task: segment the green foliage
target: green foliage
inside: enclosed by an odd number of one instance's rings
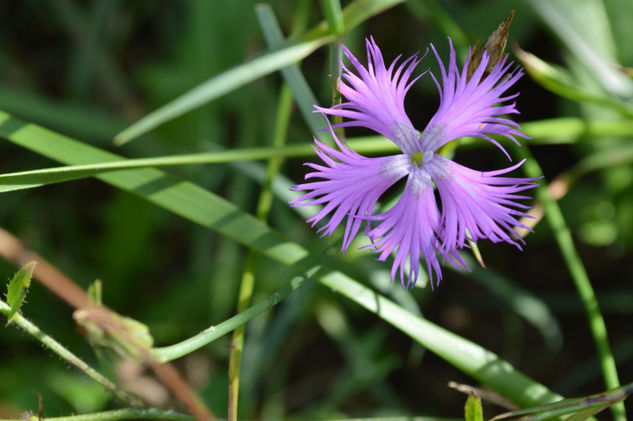
[[[25,300],[31,281],[32,276],[37,262],[33,261],[27,263],[16,273],[8,284],[6,298],[11,310],[7,315],[7,326],[12,323],[15,314],[19,311]]]

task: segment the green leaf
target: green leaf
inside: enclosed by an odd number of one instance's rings
[[[313,259],[307,250],[300,245],[290,241],[255,217],[242,211],[233,204],[193,183],[168,175],[158,169],[137,169],[98,175],[99,179],[114,186],[133,193],[171,212],[198,224],[213,230],[278,262],[302,272],[309,267]],[[488,385],[519,404],[529,406],[555,401],[561,397],[519,372],[510,364],[493,353],[414,314],[341,273],[324,271],[318,278],[321,283],[365,308],[418,342],[463,372]],[[36,125],[26,123],[0,112],[0,135],[13,143],[34,151],[55,160],[68,164],[80,164],[110,161],[122,158],[116,155],[85,144]]]
[[[8,326],[24,302],[31,280],[33,272],[37,262],[32,261],[27,263],[17,272],[9,283],[6,297],[8,304],[11,308],[10,312],[7,315],[7,321],[6,326]]]
[[[465,405],[465,421],[483,421],[483,411],[482,407],[481,400],[478,396],[474,394],[470,394]]]

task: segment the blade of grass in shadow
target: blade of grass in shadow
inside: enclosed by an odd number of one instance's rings
[[[293,94],[293,97],[304,119],[313,133],[320,139],[330,136],[328,132],[320,132],[320,130],[326,129],[327,125],[323,117],[317,114],[313,113],[314,109],[313,106],[318,104],[315,96],[311,90],[306,80],[296,64],[295,63],[280,70],[284,80],[290,88]],[[277,48],[285,42],[284,38],[280,28],[270,5],[266,4],[258,4],[255,8],[258,20],[262,29],[265,38],[270,48]]]
[[[245,213],[231,203],[193,183],[169,175],[157,169],[149,168],[115,172],[97,176],[102,181],[135,194],[168,211],[222,234],[239,243],[252,248],[278,262],[302,272],[308,268],[313,259],[305,248],[286,239],[280,234],[253,216]],[[339,272],[330,272],[319,277],[320,282],[374,313],[465,373],[489,385],[520,405],[529,406],[553,402],[561,397],[550,391],[544,386],[520,373],[510,364],[493,353],[430,322],[412,314],[398,305]],[[5,114],[0,114],[0,135],[11,142],[50,158],[68,164],[105,161],[112,161],[120,157],[33,124],[26,123]]]
[[[540,332],[544,339],[547,347],[552,350],[556,350],[560,348],[563,338],[559,323],[550,310],[545,302],[540,299],[529,292],[511,283],[500,274],[492,269],[483,269],[469,256],[462,256],[471,269],[471,272],[463,272],[464,276],[472,277],[485,286],[493,294],[497,296],[501,299],[515,312],[536,328]]]

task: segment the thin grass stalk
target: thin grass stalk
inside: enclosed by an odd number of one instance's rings
[[[615,362],[608,339],[606,325],[598,304],[593,287],[583,263],[574,245],[573,239],[562,212],[558,204],[550,195],[547,185],[541,184],[536,191],[536,195],[543,204],[545,209],[545,214],[552,228],[557,243],[566,264],[583,305],[589,324],[591,333],[596,346],[606,389],[614,389],[620,385]],[[528,177],[543,177],[543,172],[538,163],[533,157],[528,146],[524,145],[519,151],[527,160],[522,168]],[[626,421],[625,407],[623,403],[618,403],[611,407],[615,421]]]
[[[118,399],[128,405],[140,406],[144,403],[138,398],[129,394],[121,389],[115,384],[61,344],[56,340],[39,329],[40,328],[17,312],[11,322],[17,326],[37,340],[67,363],[75,367],[93,380],[101,385]],[[6,315],[10,312],[11,308],[4,300],[0,299],[0,312]]]
[[[242,351],[244,342],[245,324],[237,327],[233,333],[229,362],[228,412],[226,417],[230,421],[237,420],[237,411],[239,388],[239,377]],[[280,147],[285,144],[287,130],[292,109],[292,92],[285,83],[281,89],[278,105],[273,142],[273,147]],[[265,222],[268,217],[274,196],[271,187],[272,181],[279,171],[281,165],[282,157],[278,157],[269,159],[267,167],[267,177],[260,194],[256,211],[257,218]],[[240,313],[248,308],[251,302],[255,279],[254,273],[257,260],[257,253],[251,249],[248,253],[238,295],[237,312]]]
[[[154,408],[124,408],[115,410],[105,411],[95,413],[56,417],[47,417],[45,421],[108,421],[131,420],[138,420],[142,419],[155,420],[190,421],[195,421],[196,417],[170,410],[166,410]],[[44,420],[37,413],[27,418],[21,418],[22,421],[39,421]],[[0,419],[0,421],[18,421],[16,420],[10,420]]]

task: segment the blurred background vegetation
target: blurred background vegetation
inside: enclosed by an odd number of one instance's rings
[[[112,138],[134,121],[218,73],[240,63],[267,48],[254,12],[255,0],[139,1],[2,1],[0,17],[0,110],[131,158],[270,144],[281,78],[276,72],[183,116],[122,147],[113,147]],[[233,315],[246,248],[94,178],[4,194],[0,203],[0,225],[85,287],[98,278],[103,282],[103,301],[112,309],[148,324],[158,346],[174,343]],[[317,284],[307,284],[274,309],[251,321],[247,327],[240,394],[240,417],[274,419],[284,414],[299,418],[396,415],[462,416],[464,396],[446,386],[449,381],[472,384],[473,380],[382,321]],[[467,46],[484,39],[515,8],[508,49],[518,46],[554,66],[536,73],[517,82],[519,122],[574,116],[583,121],[633,125],[633,82],[622,67],[633,68],[633,3],[629,0],[522,0],[410,0],[368,20],[344,36],[344,44],[364,58],[363,38],[373,34],[387,60],[425,50],[432,41],[445,56],[449,34],[463,55]],[[546,221],[538,223],[523,252],[506,245],[479,244],[489,271],[468,273],[447,271],[440,287],[403,291],[398,283],[389,284],[389,266],[353,249],[334,263],[412,311],[499,354],[523,372],[566,397],[594,393],[604,389],[594,348],[579,299]],[[623,158],[576,176],[560,203],[603,310],[622,382],[633,380],[633,251],[633,168],[630,156],[633,128],[624,126],[623,133],[540,136],[531,148],[549,182],[576,170],[578,163],[607,152]],[[36,392],[42,394],[45,417],[118,407],[108,394],[13,327],[0,331],[0,415],[6,417],[37,408]],[[170,168],[168,172],[188,178],[253,213],[260,186],[250,174],[263,168],[261,164],[243,163]],[[226,416],[228,336],[177,362],[178,367],[217,415]],[[22,311],[45,331],[89,361],[96,359],[72,321],[72,309],[36,282]],[[270,224],[298,243],[323,248],[333,240],[319,238],[283,200],[274,201]],[[302,70],[321,104],[331,104],[333,84],[328,49],[323,47],[301,62]],[[436,88],[428,76],[413,87],[405,105],[416,127],[423,127],[439,104]],[[292,271],[261,256],[257,263],[255,302],[268,296],[291,278]],[[59,164],[3,141],[0,172],[50,167]],[[494,149],[459,148],[456,160],[482,170],[505,167],[508,160]],[[144,383],[158,406],[175,407],[165,388],[140,368],[122,367],[131,388]],[[310,143],[313,134],[296,110],[290,121],[288,144]],[[290,32],[298,1],[280,0],[270,2],[286,34]],[[288,159],[281,171],[294,182],[302,180],[304,159]],[[309,28],[324,18],[318,1],[310,2]],[[529,296],[548,309],[539,321],[534,308],[520,299]],[[0,277],[10,278],[17,268],[0,260]],[[418,69],[435,68],[434,58],[427,57]]]

